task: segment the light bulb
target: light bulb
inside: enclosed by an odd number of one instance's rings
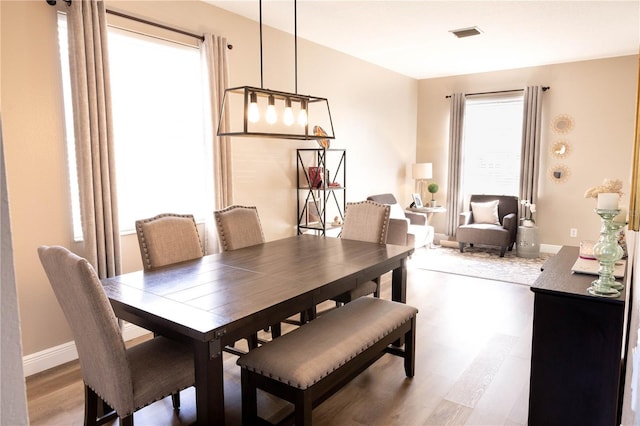
[[[274,97],[273,95],[269,95],[268,100],[268,105],[266,113],[266,119],[267,123],[272,124],[274,124],[277,120],[277,114],[275,108],[274,101]]]
[[[298,122],[301,126],[305,126],[307,123],[307,107],[306,100],[302,99],[304,100],[301,100],[301,109],[298,115]]]
[[[255,123],[260,120],[260,115],[257,103],[257,96],[255,92],[254,92],[250,94],[250,102],[248,112],[248,119],[251,123]]]
[[[294,120],[293,112],[291,106],[291,102],[290,98],[286,98],[285,103],[285,107],[283,119],[285,125],[290,126],[293,124]]]

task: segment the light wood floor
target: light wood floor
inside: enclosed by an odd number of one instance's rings
[[[401,358],[386,355],[336,394],[313,411],[313,422],[317,425],[525,425],[527,421],[528,389],[530,364],[533,294],[526,286],[421,270],[409,267],[407,302],[418,308],[416,376],[411,380],[405,377]],[[83,387],[77,362],[72,362],[27,378],[27,392],[31,425],[81,425],[83,420]],[[189,389],[182,392],[182,407],[179,413],[173,413],[169,397],[139,411],[134,415],[135,425],[185,425],[195,422],[194,391]],[[225,396],[228,424],[240,424],[240,375],[234,356],[225,354]],[[259,412],[267,416],[277,416],[289,409],[283,402],[264,396],[259,401]],[[390,298],[390,273],[383,278],[383,297]]]

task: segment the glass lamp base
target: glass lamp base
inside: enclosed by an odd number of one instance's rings
[[[614,298],[620,296],[620,292],[616,289],[598,284],[598,280],[592,282],[592,286],[587,289],[588,293],[595,296],[604,297],[609,297]]]

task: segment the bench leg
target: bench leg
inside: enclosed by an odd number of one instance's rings
[[[414,377],[415,371],[415,341],[416,315],[411,320],[411,328],[405,335],[404,361],[404,365],[406,376],[411,378]]]
[[[313,407],[312,405],[311,396],[309,392],[301,391],[296,392],[294,407],[295,405],[295,414],[294,412],[295,424],[297,426],[308,426],[312,425],[312,411]]]
[[[257,420],[257,390],[250,376],[252,374],[242,367],[241,372],[241,393],[242,415],[242,424],[245,426],[251,426],[256,424]]]

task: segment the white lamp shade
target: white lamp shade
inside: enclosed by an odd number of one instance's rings
[[[426,179],[432,179],[432,163],[417,163],[412,165],[412,175],[413,179],[417,180]]]

